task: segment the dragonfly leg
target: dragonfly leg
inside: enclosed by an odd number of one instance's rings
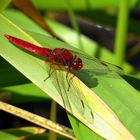
[[[67,72],[67,76],[66,77],[68,85],[68,87],[67,91],[69,91],[71,86],[71,83],[72,79],[76,76],[70,72]],[[71,74],[73,75],[71,76],[69,80],[68,78],[68,74],[72,75]]]
[[[54,69],[55,65],[56,64],[52,63],[51,62],[49,72],[48,76],[44,79],[44,82],[50,78],[53,73],[54,73],[55,69],[55,67]]]

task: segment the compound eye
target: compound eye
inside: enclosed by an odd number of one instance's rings
[[[78,58],[74,60],[71,66],[73,68],[71,69],[77,70],[81,70],[82,66],[83,68],[83,63],[81,59],[79,58]]]

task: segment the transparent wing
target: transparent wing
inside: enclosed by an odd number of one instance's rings
[[[61,97],[63,102],[64,108],[70,112],[74,115],[79,115],[85,118],[88,122],[92,123],[94,118],[92,111],[89,106],[87,102],[85,97],[79,92],[78,85],[77,85],[73,82],[74,77],[73,79],[70,78],[74,75],[71,73],[70,72],[66,78],[67,73],[66,71],[59,69],[60,70],[55,70],[50,77],[51,80]],[[70,83],[70,87],[69,89],[69,85]]]
[[[117,66],[112,64],[98,59],[94,57],[92,57],[86,54],[80,53],[82,52],[71,51],[73,54],[81,58],[83,62],[84,65],[83,70],[87,71],[85,72],[90,72],[95,75],[99,75],[98,76],[100,75],[113,76],[113,75],[116,76],[119,74],[122,75],[123,73],[123,71],[121,67]]]
[[[94,118],[93,112],[88,103],[85,96],[79,92],[80,90],[80,89],[79,85],[75,84],[73,79],[70,78],[74,75],[68,71],[66,67],[60,66],[58,65],[60,68],[59,70],[54,70],[54,71],[50,77],[50,78],[61,97],[64,105],[65,109],[72,113],[73,115],[78,114],[81,116],[83,116],[89,123],[93,122]],[[72,51],[73,54],[81,58],[83,62],[84,65],[83,70],[87,71],[95,75],[100,75],[115,76],[113,75],[118,76],[117,73],[121,74],[122,73],[122,69],[119,67],[114,65],[89,56],[81,53]],[[93,78],[94,82],[91,83],[95,84],[96,82]],[[69,72],[68,77],[66,76],[67,74],[67,72]],[[81,71],[77,71],[77,73],[81,73]],[[61,67],[62,67],[62,71],[61,69]],[[90,79],[89,77],[88,81]],[[69,84],[70,85],[70,89],[69,86]],[[68,89],[69,88],[69,91]]]

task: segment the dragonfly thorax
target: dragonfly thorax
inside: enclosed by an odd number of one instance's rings
[[[78,57],[77,56],[73,56],[73,54],[71,53],[72,52],[64,48],[55,48],[50,54],[49,58],[48,58],[51,63],[53,59],[54,62],[56,62],[56,64],[60,64],[71,69],[76,70],[81,70],[82,66],[83,68],[83,64],[82,60]]]

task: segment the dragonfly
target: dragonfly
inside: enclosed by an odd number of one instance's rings
[[[71,83],[72,79],[76,76],[71,72],[74,71],[78,72],[83,70],[90,71],[94,72],[95,76],[96,74],[98,75],[102,74],[111,75],[117,72],[117,73],[121,73],[122,71],[123,70],[119,67],[115,65],[105,62],[93,57],[83,54],[79,52],[75,52],[71,50],[64,48],[55,48],[53,49],[41,47],[38,46],[21,39],[18,38],[7,34],[4,34],[5,37],[12,43],[17,46],[35,54],[39,56],[45,57],[45,62],[51,63],[50,64],[50,68],[48,77],[44,80],[44,81],[51,77],[53,74],[54,72],[55,74],[55,85],[57,85],[58,91],[60,92],[63,102],[63,103],[66,108],[65,101],[66,99],[68,103],[71,111],[72,109],[68,97],[69,96],[65,94],[62,93],[67,92],[68,92],[69,89],[72,90],[73,86],[71,86]],[[79,110],[84,113],[85,108],[88,108],[91,119],[91,121],[94,117],[93,113],[88,104],[85,98],[81,94],[80,96],[77,90],[76,92],[74,88],[74,90],[75,94],[73,98],[75,98],[75,102],[73,102],[78,109]],[[60,73],[58,77],[57,71],[56,74],[55,71],[55,67],[56,65],[66,71],[66,78],[68,85],[68,90],[67,90],[64,88],[63,87],[65,83],[62,82],[62,79],[60,83]],[[80,107],[77,107],[76,103],[80,103]],[[69,79],[68,81],[68,78],[69,75],[71,75]],[[83,67],[86,65],[86,68]],[[73,95],[69,95],[70,96],[72,96]],[[98,67],[97,69],[95,68]]]

